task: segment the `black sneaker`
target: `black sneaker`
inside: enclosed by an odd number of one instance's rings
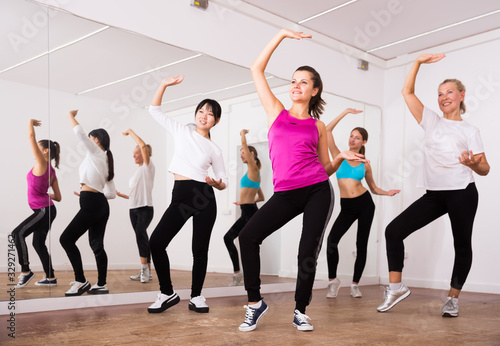
[[[69,284],[73,286],[65,293],[65,296],[79,296],[81,295],[90,289],[90,284],[87,280],[83,283],[81,282],[75,281]]]
[[[151,313],[159,313],[164,311],[180,302],[180,298],[175,291],[173,294],[169,296],[162,293],[159,293],[156,300],[153,304],[148,307],[148,312]]]
[[[96,283],[97,284],[93,285],[87,293],[92,295],[103,294],[108,294],[109,292],[107,285],[100,286]]]
[[[24,287],[34,278],[35,274],[31,271],[27,274],[20,273],[22,274],[20,274],[18,283],[14,286],[16,288],[20,288]]]

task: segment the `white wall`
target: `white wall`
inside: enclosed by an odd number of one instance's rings
[[[500,39],[481,44],[449,53],[445,59],[435,64],[422,66],[417,79],[416,94],[424,104],[439,113],[437,101],[437,87],[445,78],[456,78],[461,80],[467,88],[466,97],[467,112],[464,117],[469,122],[480,129],[486,155],[491,166],[491,173],[485,177],[474,175],[479,193],[479,206],[475,221],[473,237],[473,247],[474,255],[472,268],[464,288],[466,290],[500,293],[500,277],[494,264],[500,263],[500,253],[497,249],[500,242],[500,227],[497,221],[500,168],[499,156],[496,152],[496,138],[500,124],[499,100],[500,96],[500,67],[498,63],[498,54],[491,53],[500,51]],[[401,199],[385,199],[383,203],[384,213],[381,217],[384,226],[409,205],[423,194],[424,190],[416,189],[417,167],[421,158],[420,142],[423,137],[423,131],[410,114],[400,93],[407,72],[412,63],[387,70],[385,74],[384,91],[383,141],[384,157],[382,168],[383,174],[382,181],[389,185],[398,185],[402,187]],[[453,242],[449,219],[445,216],[410,236],[405,242],[407,257],[403,274],[404,281],[411,285],[438,288],[449,288],[454,256]],[[379,250],[381,255],[379,267],[382,282],[388,281],[385,241],[383,237]]]

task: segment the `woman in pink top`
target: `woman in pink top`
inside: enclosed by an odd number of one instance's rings
[[[318,120],[326,102],[321,98],[322,82],[317,71],[308,66],[299,67],[293,75],[289,90],[292,106],[287,111],[270,89],[265,76],[265,69],[272,54],[284,38],[299,39],[312,37],[302,33],[283,29],[271,40],[251,66],[251,71],[258,94],[267,115],[269,130],[268,136],[270,155],[273,171],[274,195],[250,220],[241,232],[239,237],[245,285],[248,296],[248,303],[245,320],[239,327],[239,331],[250,331],[255,329],[258,322],[268,309],[260,294],[260,245],[263,240],[298,215],[303,214],[303,229],[299,245],[298,268],[293,324],[298,330],[307,331],[313,330],[313,326],[308,322],[309,317],[305,315],[305,310],[311,299],[317,259],[325,230],[333,207],[333,192],[329,179],[344,158],[361,160],[362,155],[346,152],[340,153],[331,163],[328,154],[326,129],[324,123]]]
[[[22,271],[16,288],[25,287],[35,275],[30,269],[26,241],[26,237],[33,233],[33,245],[40,258],[46,276],[41,280],[35,283],[35,285],[42,286],[53,286],[57,285],[57,281],[55,277],[51,261],[50,255],[45,244],[46,239],[52,223],[56,216],[56,209],[52,200],[61,201],[61,195],[54,169],[52,167],[50,162],[54,159],[56,168],[58,168],[60,152],[60,147],[58,143],[46,139],[36,142],[35,126],[41,126],[41,120],[30,119],[28,128],[30,145],[35,158],[35,163],[32,169],[27,175],[28,187],[28,202],[30,207],[34,213],[19,225],[12,233],[18,254],[18,258]],[[51,186],[53,194],[47,192]]]

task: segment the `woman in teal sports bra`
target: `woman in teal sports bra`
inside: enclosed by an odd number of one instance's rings
[[[245,129],[240,131],[242,148],[240,149],[241,159],[248,167],[247,171],[240,181],[240,200],[234,204],[241,206],[241,216],[224,236],[224,241],[230,256],[233,266],[234,274],[232,283],[228,286],[236,286],[240,285],[244,274],[240,271],[238,251],[234,243],[234,241],[248,221],[255,213],[258,209],[256,203],[265,200],[264,195],[260,186],[260,173],[261,163],[258,157],[257,150],[252,146],[248,146],[246,140],[246,135],[249,131]]]
[[[363,297],[358,286],[366,262],[367,246],[372,220],[374,216],[375,206],[370,194],[361,182],[364,177],[372,193],[379,195],[393,196],[401,190],[393,190],[385,191],[376,186],[370,164],[366,163],[344,160],[336,173],[341,199],[341,211],[334,223],[327,240],[327,260],[330,282],[328,286],[327,298],[336,298],[341,282],[337,277],[337,268],[339,260],[338,243],[354,222],[358,219],[358,228],[356,244],[356,258],[353,278],[351,286],[351,296],[355,298]],[[368,133],[364,128],[358,127],[352,130],[349,140],[349,151],[365,155],[365,145],[368,139]],[[332,132],[341,119],[350,113],[355,114],[361,113],[363,111],[348,108],[326,126],[329,150],[335,158],[340,152],[335,143]]]

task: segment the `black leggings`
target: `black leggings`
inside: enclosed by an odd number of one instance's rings
[[[108,261],[106,253],[104,249],[104,237],[106,225],[109,217],[109,204],[104,194],[87,191],[81,191],[79,200],[80,204],[80,210],[63,232],[60,238],[60,243],[66,252],[74,271],[75,277],[75,281],[82,282],[86,281],[80,252],[76,244],[77,240],[88,230],[90,235],[88,235],[90,246],[96,259],[98,274],[98,285],[102,286],[106,284],[107,268]]]
[[[170,295],[174,293],[170,273],[170,264],[166,249],[169,244],[189,218],[193,217],[193,228],[192,247],[193,259],[192,278],[191,297],[200,296],[206,274],[208,259],[208,252],[211,233],[216,219],[217,208],[213,188],[205,183],[189,180],[176,180],[172,193],[172,202],[164,214],[150,237],[150,245],[151,253],[160,285],[160,290],[163,294]]]
[[[354,198],[341,198],[341,211],[333,225],[327,240],[327,258],[329,278],[333,279],[337,277],[337,268],[339,260],[338,243],[343,236],[350,228],[354,221],[358,220],[358,228],[356,242],[356,259],[354,269],[353,282],[359,283],[362,274],[366,263],[367,252],[367,248],[370,230],[374,215],[375,207],[370,193],[367,191],[363,194]]]
[[[138,246],[139,252],[140,257],[147,258],[147,262],[150,263],[151,261],[149,242],[147,231],[147,228],[151,222],[154,214],[154,210],[152,206],[146,206],[137,208],[130,209],[129,213],[131,222],[136,235],[136,241]]]
[[[453,289],[461,290],[466,280],[472,264],[472,247],[471,243],[473,224],[478,204],[478,193],[475,184],[471,183],[464,190],[436,191],[428,191],[419,199],[412,204],[398,216],[387,226],[385,234],[389,267],[389,271],[402,272],[404,259],[404,245],[403,240],[415,231],[421,228],[443,215],[447,213],[450,219],[454,241],[455,255],[454,265],[450,284]]]
[[[33,245],[41,261],[45,274],[47,278],[55,278],[50,255],[46,246],[45,242],[52,223],[56,216],[56,209],[54,205],[50,206],[38,209],[33,209],[34,213],[20,224],[12,233],[15,243],[22,272],[26,272],[30,271],[27,245],[26,242],[26,237],[33,233]]]
[[[257,302],[262,299],[260,293],[260,246],[264,239],[283,226],[289,221],[303,212],[303,225],[298,254],[298,268],[295,297],[296,308],[304,314],[306,306],[310,303],[312,295],[312,289],[316,272],[317,259],[320,251],[325,230],[333,209],[334,197],[332,188],[329,180],[309,186],[287,191],[275,192],[268,202],[264,204],[250,220],[240,233],[239,238],[245,287],[247,291],[249,302]]]
[[[224,236],[224,241],[230,256],[231,260],[233,264],[233,268],[234,272],[240,271],[238,251],[234,243],[234,241],[238,236],[240,232],[250,219],[258,210],[256,203],[250,204],[244,204],[240,205],[241,211],[241,216]]]

